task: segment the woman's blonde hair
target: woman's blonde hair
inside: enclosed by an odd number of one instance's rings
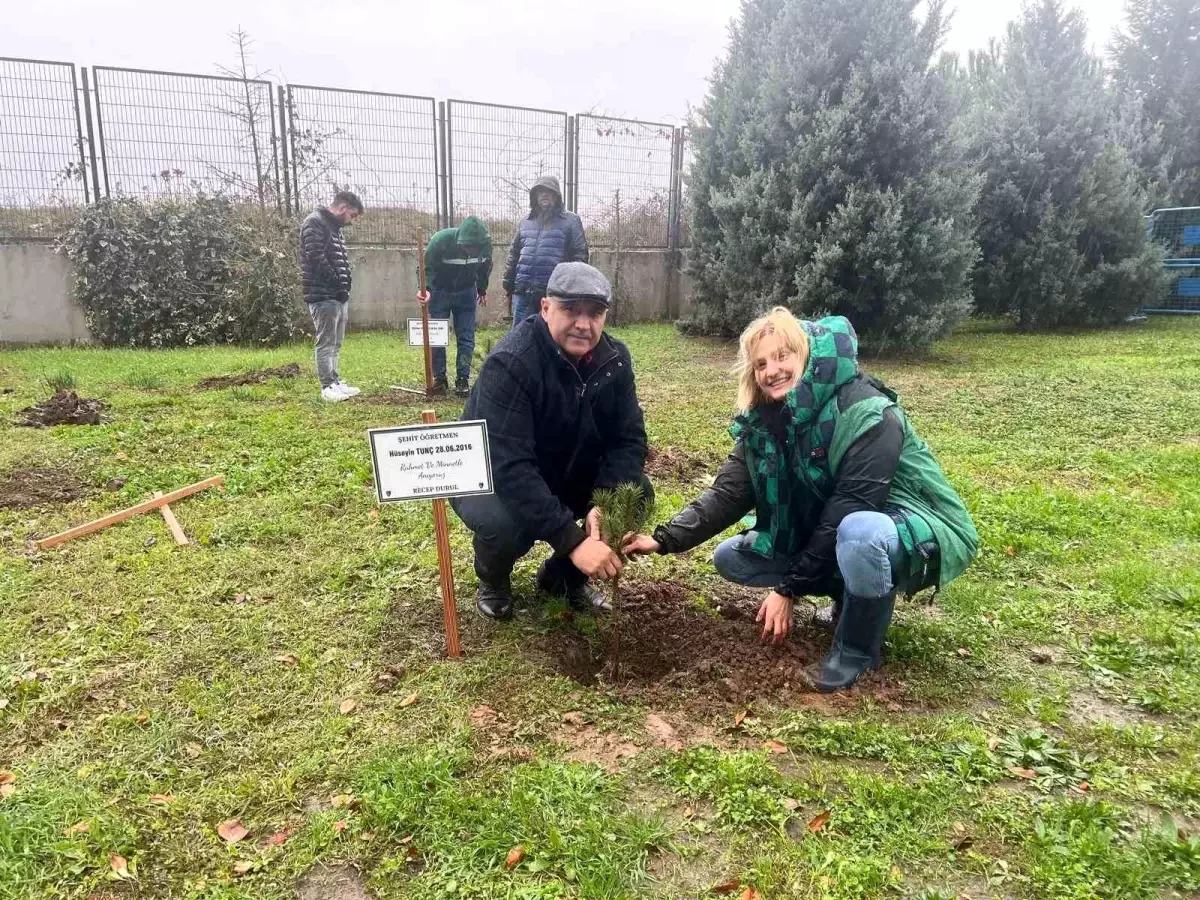
[[[802,374],[807,365],[809,353],[808,336],[799,320],[785,307],[777,306],[765,315],[753,321],[742,333],[739,340],[738,358],[733,371],[738,380],[737,407],[742,413],[747,412],[756,405],[766,400],[755,379],[753,356],[759,342],[764,337],[771,334],[780,335],[785,346],[797,354],[799,368]]]

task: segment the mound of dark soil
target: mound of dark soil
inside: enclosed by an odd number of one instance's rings
[[[68,472],[56,469],[24,469],[13,471],[5,481],[0,481],[0,508],[26,508],[47,504],[69,503],[85,494],[85,488]]]
[[[735,704],[757,697],[784,697],[800,688],[799,669],[821,657],[828,647],[829,637],[801,626],[781,645],[761,644],[755,617],[765,591],[731,588],[722,593],[715,613],[692,602],[694,593],[688,586],[672,581],[652,582],[632,581],[622,587],[619,678],[614,687],[624,694],[686,693]],[[590,641],[574,628],[566,626],[546,639],[546,650],[560,672],[585,685],[592,685],[608,676],[608,627],[602,627]]]
[[[101,421],[101,411],[107,407],[102,401],[81,398],[73,391],[58,391],[52,398],[20,411],[18,425],[28,427],[48,427],[58,425],[99,425]]]
[[[714,475],[718,466],[716,461],[702,454],[692,453],[674,448],[660,448],[652,446],[648,450],[645,467],[646,474],[652,478],[661,478],[683,482],[687,482],[702,477]]]
[[[252,371],[237,375],[228,375],[208,377],[197,384],[196,389],[201,390],[221,389],[238,386],[264,384],[271,378],[292,378],[300,375],[300,366],[295,362],[278,367]]]
[[[465,399],[452,394],[430,397],[424,394],[417,394],[399,390],[390,390],[384,393],[372,395],[362,395],[353,399],[372,405],[409,407],[413,406],[425,408],[429,408],[435,404],[444,405],[456,405],[460,407],[465,403]]]

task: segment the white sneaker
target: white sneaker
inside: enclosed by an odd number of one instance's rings
[[[332,403],[341,402],[348,399],[348,395],[344,393],[335,384],[323,388],[321,392],[321,396],[324,401]]]
[[[358,396],[361,392],[361,389],[352,386],[343,381],[340,380],[334,385],[348,397]]]

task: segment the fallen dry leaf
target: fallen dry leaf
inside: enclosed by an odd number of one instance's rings
[[[332,797],[330,803],[332,807],[337,808],[357,809],[360,804],[359,799],[353,795],[345,794],[339,794]]]
[[[147,724],[149,721],[149,715],[145,713],[140,713],[135,717],[135,721],[139,724]]]
[[[246,837],[250,833],[238,819],[223,821],[217,828],[218,835],[230,845],[234,844]]]
[[[64,830],[67,837],[88,832],[90,828],[90,824],[86,821],[80,821]]]
[[[235,595],[233,602],[237,604],[242,604],[246,602],[247,598],[247,593],[241,592]]]
[[[190,758],[194,759],[199,757],[203,750],[202,746],[198,743],[192,742],[185,745],[185,752]]]
[[[419,859],[420,853],[415,847],[409,847],[406,852],[406,862],[414,862]]]
[[[15,784],[10,783],[6,784],[0,784],[0,799],[6,799],[14,795],[16,791],[16,787]]]
[[[990,738],[987,744],[989,751],[995,751],[1002,741],[1000,737],[994,736]]]
[[[264,841],[265,846],[280,846],[285,843],[288,839],[295,831],[295,827],[287,827],[273,834]]]
[[[153,795],[149,798],[149,802],[153,804],[164,805],[168,805],[174,802],[174,796],[168,793],[166,794],[157,794]]]
[[[374,840],[376,836],[374,832],[368,831],[364,831],[359,835],[359,839],[364,842],[370,842]]]
[[[739,879],[733,879],[714,886],[709,891],[719,895],[729,895],[741,888],[741,883]]]
[[[233,872],[235,876],[245,875],[253,869],[255,864],[253,860],[240,860],[233,865]]]
[[[508,852],[505,862],[506,869],[513,870],[525,857],[525,848],[521,845],[517,845]]]
[[[1020,767],[1009,767],[1008,771],[1017,777],[1028,780],[1032,780],[1037,778],[1037,773],[1031,769]]]
[[[760,900],[760,895],[753,886],[748,886],[741,895],[740,900]]]
[[[471,708],[469,712],[469,719],[472,725],[478,727],[482,727],[494,724],[498,718],[497,712],[489,706],[483,705]]]
[[[748,711],[743,710],[734,715],[736,716],[734,718],[735,727],[740,727],[743,723],[748,715]]]
[[[110,867],[113,873],[120,879],[131,879],[132,876],[128,869],[128,865],[127,861],[123,856],[116,854],[110,854]]]
[[[418,702],[419,696],[416,692],[405,697],[399,704],[400,708],[406,708]]]
[[[335,832],[336,833],[340,834],[345,831],[348,826],[347,820],[338,820],[333,823],[332,827]]]
[[[352,698],[346,698],[340,705],[339,710],[342,715],[348,715],[354,711],[357,705],[357,701]]]
[[[784,807],[790,811],[794,811],[801,806],[799,802],[792,798],[786,798],[781,801]]]
[[[0,772],[0,785],[6,785],[14,783],[16,779],[15,773],[5,770]]]
[[[1010,545],[1005,547],[1004,553],[1011,557],[1015,556],[1016,554],[1015,548]]]
[[[413,839],[414,835],[410,834],[400,839],[399,844],[404,845],[409,844]]]
[[[830,818],[831,812],[827,810],[818,814],[808,822],[807,827],[808,832],[813,833],[817,833],[825,828]]]
[[[4,697],[0,697],[0,710],[4,709],[8,706],[10,702],[8,698]]]
[[[275,656],[274,660],[290,667],[294,667],[298,665],[299,659],[296,654],[289,653]]]
[[[774,754],[784,754],[788,752],[788,748],[786,744],[778,740],[773,739],[763,744],[763,748]]]
[[[1087,782],[1081,782],[1078,787],[1078,791],[1086,793],[1090,790],[1090,784]]]
[[[682,814],[685,820],[690,820],[695,817],[697,813],[694,807],[689,806],[684,809]]]
[[[655,743],[673,750],[678,751],[683,749],[683,744],[678,738],[676,729],[658,715],[652,714],[645,719],[645,730]]]

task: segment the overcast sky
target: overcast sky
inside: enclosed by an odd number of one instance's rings
[[[233,63],[227,33],[239,24],[256,39],[257,63],[283,81],[535,106],[574,112],[590,110],[659,121],[678,122],[704,97],[707,76],[726,45],[727,25],[739,7],[738,0],[497,0],[211,0],[187,3],[135,0],[0,0],[5,27],[0,35],[0,56],[60,59],[83,65],[98,64],[212,73],[217,63]],[[956,11],[948,48],[960,52],[986,44],[1019,10],[1021,0],[950,0]],[[1121,15],[1122,0],[1085,0],[1094,48],[1102,52]]]

